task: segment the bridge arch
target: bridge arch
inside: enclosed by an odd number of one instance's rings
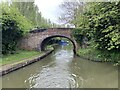
[[[76,42],[69,37],[62,35],[51,35],[53,36],[49,36],[42,40],[42,42],[40,44],[41,51],[44,51],[45,49],[45,45],[48,43],[46,42],[55,37],[61,37],[66,38],[70,41],[72,42],[73,46],[73,51],[76,55],[76,51],[77,45],[76,47]]]

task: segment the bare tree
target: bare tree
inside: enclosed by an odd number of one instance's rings
[[[64,1],[60,6],[61,10],[61,14],[59,18],[59,20],[65,24],[69,24],[67,23],[72,24],[74,24],[76,28],[78,24],[76,21],[77,21],[79,17],[78,16],[85,11],[83,11],[84,9],[83,8],[85,7],[83,7],[85,3],[81,2],[79,1],[81,0],[73,0],[75,1],[71,0],[66,0],[68,1]]]

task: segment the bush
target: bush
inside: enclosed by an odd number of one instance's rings
[[[6,3],[2,3],[1,5],[2,15],[0,17],[2,28],[2,54],[15,53],[15,52],[17,48],[17,43],[20,39],[32,26],[31,22],[30,24],[29,22],[25,17],[21,15],[19,11],[17,11],[15,7],[10,6]]]
[[[84,35],[80,32],[83,30],[77,28],[75,29],[73,29],[72,33],[75,38],[75,39],[80,45],[81,47],[82,45]]]
[[[84,43],[86,37],[87,41],[88,42],[91,38],[89,34],[90,33],[85,32],[88,30],[85,28],[76,28],[72,30],[72,34],[77,42],[78,42],[81,47]],[[87,44],[87,43],[86,42],[86,44]]]
[[[94,12],[92,12],[89,20],[89,24],[90,30],[93,30],[93,38],[97,45],[96,44],[97,49],[111,51],[120,51],[120,24],[119,26],[120,18],[120,2],[114,3],[116,2],[103,2],[101,3],[97,3],[93,8],[95,9],[91,10]]]

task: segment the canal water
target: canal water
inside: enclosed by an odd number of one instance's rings
[[[23,68],[6,75],[2,77],[2,87],[5,88],[118,88],[118,69],[111,64],[110,63],[106,63],[94,62],[80,58],[81,57],[74,56],[71,45],[70,47],[69,45],[66,46],[61,46],[57,47],[55,51],[51,54],[42,60]]]

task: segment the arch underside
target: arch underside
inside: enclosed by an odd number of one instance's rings
[[[44,38],[40,45],[41,51],[45,51],[45,47],[49,41],[51,39],[55,37],[61,37],[66,38],[70,41],[71,41],[73,45],[73,50],[75,54],[76,52],[76,45],[74,40],[73,40],[69,37],[61,35],[56,35],[47,37],[45,39]]]

